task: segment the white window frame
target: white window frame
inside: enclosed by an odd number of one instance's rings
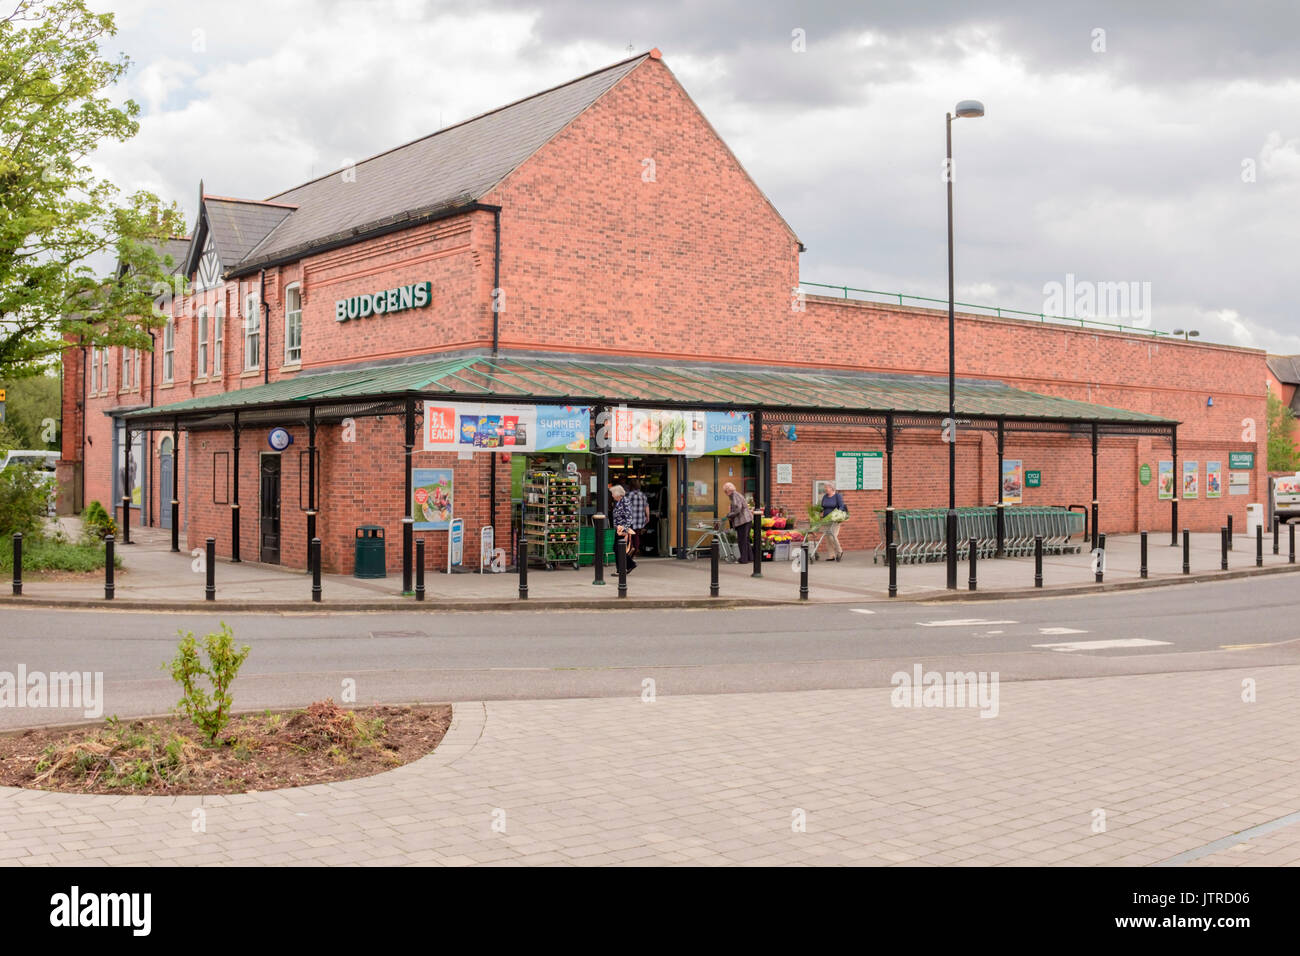
[[[224,293],[222,300],[217,303],[215,307],[214,323],[215,323],[213,362],[213,375],[220,375],[222,371],[222,355],[224,346],[225,306]]]
[[[245,303],[243,327],[243,344],[244,348],[243,365],[244,371],[255,371],[260,369],[261,355],[261,319],[257,293],[250,292],[245,297]],[[250,364],[250,354],[254,360]]]
[[[163,332],[163,371],[162,378],[164,383],[173,383],[175,379],[175,317],[169,316]]]
[[[128,391],[133,385],[133,376],[134,368],[132,350],[127,347],[122,347],[120,354],[120,366],[121,370],[120,381],[120,391]]]
[[[196,353],[196,377],[203,378],[208,377],[209,321],[209,311],[207,306],[199,307],[196,323],[197,344]]]
[[[284,299],[285,309],[285,330],[284,334],[285,348],[284,365],[300,365],[302,358],[302,306],[301,287],[300,283],[296,282],[286,286]],[[290,303],[291,297],[296,298],[297,310],[290,310]],[[291,344],[295,337],[297,341],[296,349]],[[296,329],[296,337],[290,333]],[[296,355],[292,354],[296,350]]]
[[[106,346],[101,349],[101,389],[104,395],[110,394],[111,388],[109,370],[109,356],[110,348]]]
[[[99,371],[98,353],[99,351],[98,347],[91,347],[90,352],[90,394],[95,395],[99,394],[99,380],[100,376]]]

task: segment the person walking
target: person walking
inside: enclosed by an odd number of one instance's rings
[[[639,554],[642,534],[649,521],[649,503],[647,497],[640,489],[637,479],[629,479],[627,483],[627,490],[626,499],[628,506],[630,526],[632,532],[629,554]]]
[[[839,493],[834,483],[829,482],[824,485],[824,493],[820,502],[823,518],[829,516],[833,510],[841,510],[847,515],[848,511],[841,493]],[[843,549],[838,539],[840,522],[834,522],[827,525],[826,534],[835,555],[829,559],[837,562],[841,560],[843,553]]]
[[[752,527],[753,513],[743,497],[736,489],[733,483],[727,481],[722,490],[729,497],[730,507],[727,517],[731,528],[736,531],[739,550],[741,564],[753,563],[752,540]]]
[[[613,523],[617,534],[624,539],[626,559],[625,567],[628,572],[634,570],[636,566],[631,549],[631,540],[632,530],[631,526],[632,514],[629,505],[627,491],[623,486],[615,484],[609,487],[609,494],[614,503],[612,510]]]

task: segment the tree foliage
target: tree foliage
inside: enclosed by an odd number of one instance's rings
[[[1281,401],[1280,397],[1270,390],[1267,396],[1267,466],[1269,471],[1300,471],[1300,454],[1297,450],[1295,442],[1295,430],[1296,418],[1291,409]]]
[[[36,373],[69,344],[151,347],[150,330],[166,321],[153,303],[166,284],[171,269],[161,252],[165,239],[184,230],[180,209],[144,191],[123,197],[117,187],[93,173],[88,160],[99,144],[129,140],[138,131],[139,106],[129,99],[118,106],[109,94],[130,67],[128,58],[106,59],[99,46],[116,33],[113,15],[92,13],[82,0],[19,0],[7,17],[0,10],[0,374],[9,377]],[[93,262],[118,262],[97,274]]]
[[[0,426],[0,447],[47,450],[57,450],[59,438],[58,426],[61,414],[60,381],[57,374],[47,373],[22,378],[6,379],[0,377],[0,388],[6,391],[6,428]]]

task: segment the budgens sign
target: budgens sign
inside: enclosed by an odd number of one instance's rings
[[[353,319],[389,314],[414,308],[424,308],[431,303],[431,283],[426,281],[352,297],[336,301],[336,321],[343,322]]]

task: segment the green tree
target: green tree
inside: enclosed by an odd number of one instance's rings
[[[113,15],[92,13],[82,0],[20,0],[7,16],[0,10],[0,375],[9,378],[36,373],[68,345],[118,345],[149,349],[149,330],[165,322],[154,301],[166,291],[170,266],[159,253],[166,238],[184,232],[180,210],[143,191],[123,198],[115,185],[94,175],[87,159],[101,143],[127,140],[137,133],[139,108],[132,100],[116,105],[108,95],[130,66],[125,55],[110,61],[100,51],[101,44],[116,33]],[[98,274],[91,264],[116,259],[118,266],[111,275]]]
[[[1270,471],[1300,471],[1300,453],[1296,448],[1294,431],[1296,422],[1295,414],[1271,389],[1267,396],[1267,466]]]
[[[7,380],[0,378],[0,388],[6,392],[6,438],[0,438],[0,444],[4,444],[7,438],[9,447],[28,449],[58,450],[58,425],[61,413],[60,382],[58,375],[47,371],[41,374]]]

